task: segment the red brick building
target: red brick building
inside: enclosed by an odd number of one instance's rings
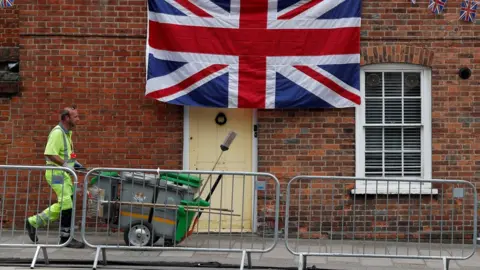
[[[283,184],[296,175],[387,176],[412,176],[426,178],[464,179],[478,184],[480,180],[480,96],[478,71],[480,67],[480,29],[478,24],[458,21],[461,0],[449,0],[443,15],[434,15],[427,9],[428,0],[418,0],[414,6],[407,0],[363,0],[362,11],[361,48],[362,70],[361,75],[362,105],[356,109],[286,110],[260,110],[251,112],[250,138],[251,158],[246,170],[268,172],[277,176]],[[88,166],[179,169],[200,167],[189,155],[189,138],[192,134],[192,114],[180,106],[169,105],[145,98],[146,0],[124,0],[74,1],[63,0],[26,5],[20,1],[12,8],[0,10],[0,68],[6,69],[7,63],[19,61],[19,83],[0,81],[0,164],[44,165],[43,150],[49,130],[58,122],[58,112],[62,107],[74,103],[79,107],[82,122],[74,137],[81,161]],[[464,80],[458,75],[461,68],[471,69],[471,76]],[[354,187],[360,194],[366,189],[358,182]],[[259,129],[254,132],[253,124]]]

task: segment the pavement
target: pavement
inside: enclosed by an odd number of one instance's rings
[[[315,252],[343,254],[369,254],[397,256],[403,256],[404,259],[390,258],[328,257],[308,256],[306,266],[310,269],[374,270],[413,269],[443,269],[443,262],[439,259],[415,259],[414,256],[444,256],[471,257],[466,260],[451,260],[450,269],[478,270],[480,265],[480,253],[478,249],[472,256],[473,245],[424,244],[414,243],[351,241],[330,240],[326,239],[308,240],[297,240],[293,239],[288,242],[291,249],[298,252]],[[238,252],[225,252],[162,250],[162,240],[154,246],[154,250],[143,251],[137,250],[115,249],[115,247],[124,247],[123,234],[115,233],[107,236],[103,233],[86,235],[86,240],[93,245],[111,245],[112,249],[106,249],[107,267],[99,263],[98,269],[239,269],[242,254]],[[247,249],[259,250],[266,249],[274,244],[273,239],[260,237],[252,235],[194,235],[179,246],[188,248]],[[43,269],[92,269],[93,263],[96,253],[95,248],[76,249],[51,247],[46,249],[50,264],[46,267],[41,251],[37,261],[36,268]],[[22,243],[31,244],[27,236],[15,233],[10,234],[5,233],[1,236],[0,247],[0,269],[11,270],[28,269],[36,250],[34,246],[30,247],[9,248],[4,245]],[[292,254],[287,248],[282,238],[280,239],[274,249],[267,253],[251,253],[253,269],[297,269],[299,257]],[[45,244],[55,244],[54,236],[39,235],[40,241],[45,241]]]

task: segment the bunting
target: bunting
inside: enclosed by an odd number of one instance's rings
[[[0,8],[4,8],[11,7],[14,5],[14,0],[0,0]]]
[[[445,7],[447,0],[430,0],[430,3],[428,7],[430,11],[431,11],[436,14],[438,14],[442,13]]]
[[[474,22],[476,18],[477,3],[476,0],[464,0],[461,5],[460,15],[459,19],[468,22]]]

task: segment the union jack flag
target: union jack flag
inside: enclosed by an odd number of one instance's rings
[[[148,0],[148,36],[146,50],[146,96],[170,104],[210,107],[249,108],[311,108],[352,107],[360,103],[360,48],[361,0]]]
[[[438,14],[442,13],[445,7],[447,0],[430,0],[430,3],[428,7],[433,13]]]
[[[468,22],[474,22],[476,18],[476,16],[477,4],[475,0],[464,0],[461,5],[460,18],[458,19]]]
[[[0,0],[0,8],[10,7],[14,5],[14,0]]]

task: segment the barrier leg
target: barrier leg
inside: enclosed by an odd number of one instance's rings
[[[106,266],[107,264],[106,249],[104,248],[103,247],[102,252],[103,265]]]
[[[106,256],[106,252],[105,248],[97,247],[96,252],[95,258],[93,266],[93,268],[91,269],[95,270],[97,269],[98,261],[100,254],[100,250],[102,253],[102,258],[104,267],[105,266],[107,265]]]
[[[45,263],[45,265],[49,265],[49,261],[46,247],[42,247],[43,254]]]
[[[450,259],[446,257],[443,257],[443,269],[445,270],[449,270],[449,267]]]
[[[47,252],[46,247],[41,246],[37,246],[37,248],[34,255],[30,268],[30,269],[34,269],[36,262],[37,261],[40,250],[42,250],[43,255],[44,259],[45,265],[49,265],[48,255]]]
[[[251,254],[250,252],[247,252],[248,265],[248,269],[252,269],[252,265]]]
[[[247,254],[246,250],[243,250],[242,252],[242,256],[240,266],[240,270],[243,270],[244,268],[245,262],[245,258]]]
[[[305,257],[304,256],[303,254],[299,254],[298,269],[299,270],[303,270],[304,268],[304,262],[303,262]]]

